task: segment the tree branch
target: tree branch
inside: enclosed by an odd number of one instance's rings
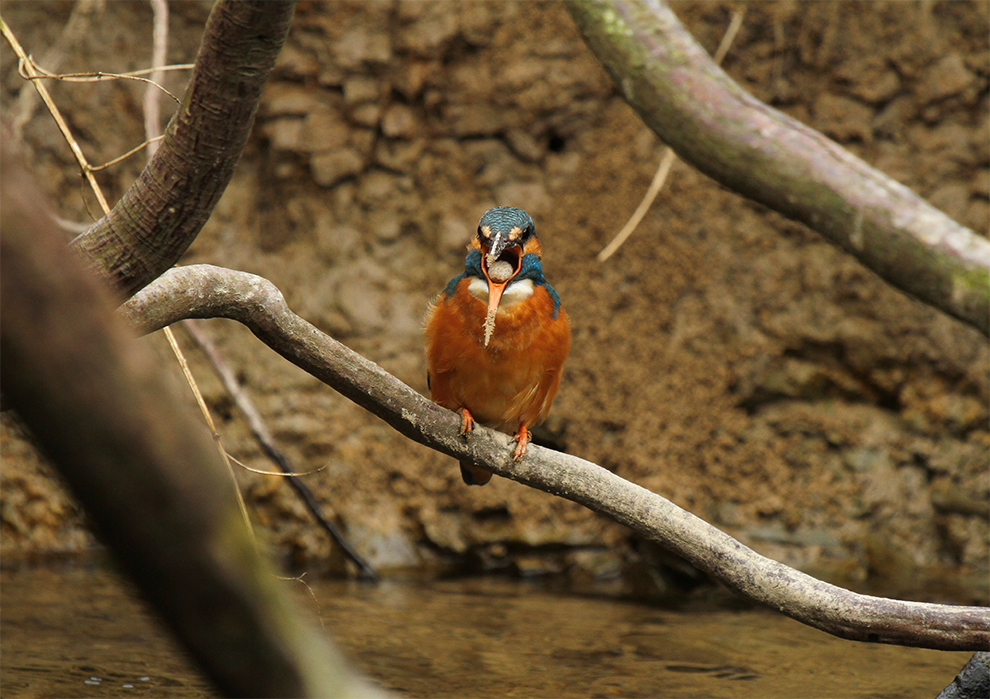
[[[212,340],[194,320],[188,319],[181,325],[203,352],[230,396],[245,418],[252,434],[264,453],[284,474],[296,474],[295,470],[286,456],[276,445],[275,440],[263,418]],[[331,539],[357,568],[360,578],[373,581],[378,578],[373,568],[350,544],[334,523],[324,517],[320,503],[300,478],[291,477],[286,479],[320,527],[325,530]]]
[[[977,652],[970,659],[954,679],[952,683],[942,690],[936,699],[982,699],[990,695],[990,652]]]
[[[278,289],[263,277],[209,265],[196,265],[171,269],[121,307],[125,316],[145,334],[186,318],[223,317],[241,322],[274,351],[379,417],[410,439],[457,458],[468,460],[499,475],[577,502],[618,522],[674,552],[746,598],[774,608],[799,621],[847,639],[951,650],[980,650],[990,645],[990,610],[902,601],[857,594],[821,581],[762,556],[669,501],[582,459],[532,445],[525,459],[513,463],[509,436],[478,426],[468,443],[458,437],[460,418],[427,399],[373,363],[349,349],[290,311]]]
[[[805,224],[850,253],[892,285],[990,335],[990,242],[955,222],[910,191],[817,132],[752,97],[713,62],[662,0],[570,0],[567,7],[586,41],[619,86],[625,98],[651,128],[686,161],[710,177],[745,196]]]
[[[179,109],[167,127],[165,138],[149,164],[112,210],[73,242],[73,246],[128,297],[175,264],[199,233],[228,184],[250,132],[262,90],[287,35],[295,3],[287,0],[218,0],[209,16],[195,69]]]

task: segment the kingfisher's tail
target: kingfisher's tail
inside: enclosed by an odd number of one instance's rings
[[[468,462],[460,462],[460,467],[462,478],[467,485],[476,485],[481,486],[487,484],[491,479],[493,474],[491,472],[475,467]]]

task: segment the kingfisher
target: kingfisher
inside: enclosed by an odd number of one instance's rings
[[[514,436],[513,460],[523,459],[532,436],[529,429],[545,421],[559,387],[562,367],[570,348],[570,324],[555,289],[544,279],[541,248],[531,216],[519,208],[500,206],[488,210],[480,220],[476,235],[468,245],[464,271],[451,279],[432,305],[427,316],[425,330],[428,371],[427,380],[432,399],[441,406],[458,412],[461,418],[460,435],[468,440],[476,422]],[[463,481],[469,485],[486,485],[493,475],[488,471],[461,461],[460,466]]]

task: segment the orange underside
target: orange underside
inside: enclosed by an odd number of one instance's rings
[[[488,346],[484,345],[484,324],[487,306],[468,292],[469,279],[460,280],[455,295],[440,298],[431,311],[426,324],[427,355],[433,401],[449,409],[466,408],[480,424],[512,434],[522,425],[532,427],[544,422],[559,386],[562,366],[569,350],[570,332],[566,315],[561,308],[556,318],[552,317],[552,300],[544,287],[538,285],[530,298],[509,308],[501,308],[496,318],[495,330]]]

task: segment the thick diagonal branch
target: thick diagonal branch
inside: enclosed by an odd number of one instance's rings
[[[316,630],[304,623],[258,552],[237,510],[230,480],[226,479],[204,429],[171,393],[156,361],[113,312],[112,293],[94,279],[64,243],[28,175],[5,146],[0,171],[0,376],[5,394],[43,450],[68,483],[104,539],[199,663],[227,696],[375,696],[375,691],[352,673]]]
[[[128,297],[177,262],[201,230],[226,187],[251,130],[260,95],[286,37],[293,13],[294,0],[221,0],[215,4],[207,24],[192,79],[153,159],[108,215],[103,217],[72,243],[105,276]]]
[[[342,345],[290,311],[278,289],[263,277],[207,265],[173,268],[126,303],[122,312],[145,333],[183,319],[223,317],[241,322],[274,351],[381,418],[407,437],[461,460],[469,460],[504,477],[571,500],[607,516],[666,547],[747,598],[776,609],[797,620],[843,638],[941,649],[977,650],[990,646],[990,610],[976,607],[962,607],[902,601],[857,594],[823,582],[761,555],[667,500],[582,459],[532,445],[525,460],[514,462],[508,436],[478,427],[469,443],[458,437],[460,418],[430,401],[370,361]]]
[[[990,242],[947,217],[905,187],[873,168],[821,134],[752,97],[717,66],[661,0],[570,0],[568,7],[585,40],[619,86],[625,98],[651,128],[687,162],[724,185],[791,218],[804,223],[849,252],[892,285],[990,334]]]

